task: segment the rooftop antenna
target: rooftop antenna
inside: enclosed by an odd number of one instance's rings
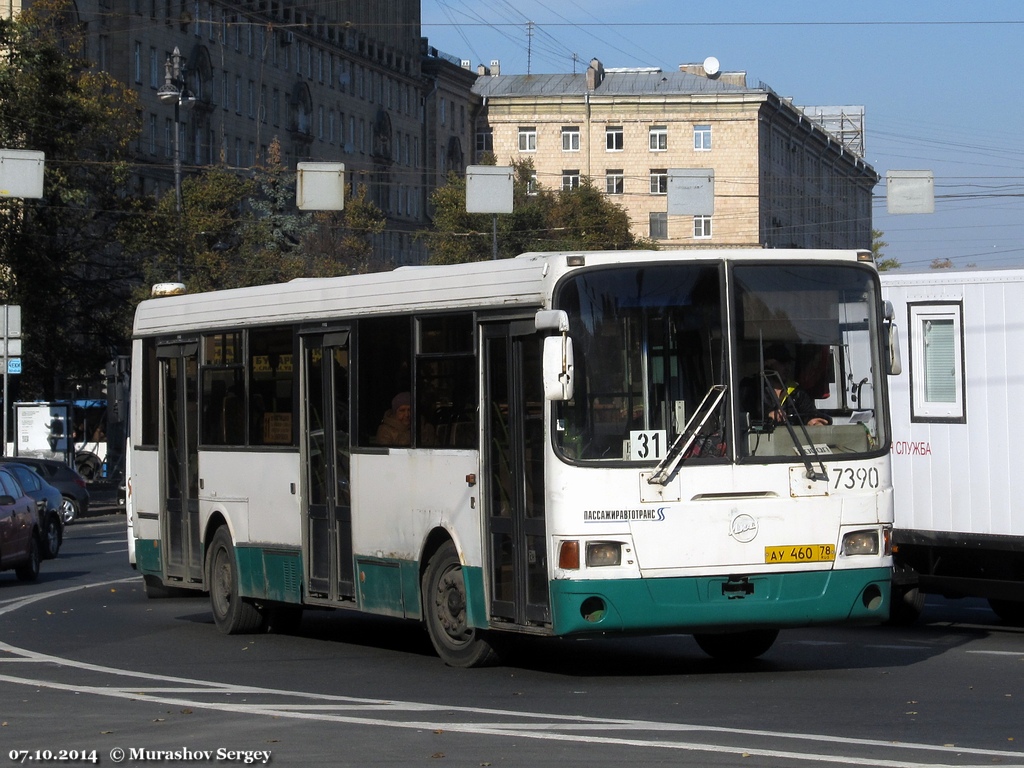
[[[571,56],[573,64],[573,72],[574,76],[577,73],[576,68],[577,62],[579,61],[579,57],[578,53],[572,52]]]

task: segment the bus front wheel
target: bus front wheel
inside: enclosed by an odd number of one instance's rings
[[[745,661],[757,658],[769,650],[777,638],[779,631],[774,629],[767,629],[715,634],[695,634],[694,638],[700,648],[712,658],[725,661]]]
[[[497,660],[497,655],[481,630],[469,627],[466,608],[467,604],[465,585],[461,562],[454,544],[449,540],[431,557],[423,577],[422,588],[426,627],[433,645],[440,658],[449,666],[467,668],[491,664]]]
[[[207,558],[207,579],[212,611],[216,627],[225,634],[241,634],[254,632],[262,628],[264,617],[258,607],[250,601],[239,596],[237,563],[231,538],[226,527],[220,527],[213,536]]]

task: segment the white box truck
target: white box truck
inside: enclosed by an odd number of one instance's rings
[[[911,620],[921,613],[924,593],[987,598],[994,611],[1006,622],[1024,622],[1024,462],[1020,461],[1024,440],[1024,269],[976,271],[933,270],[921,273],[886,272],[882,276],[883,297],[892,303],[902,351],[903,374],[890,378],[893,446],[892,457],[895,510],[894,541],[894,617]]]

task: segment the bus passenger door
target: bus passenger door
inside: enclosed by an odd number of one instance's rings
[[[545,520],[543,393],[541,375],[541,343],[532,320],[482,326],[486,370],[484,434],[485,444],[481,452],[485,464],[487,532],[489,552],[490,609],[492,618],[522,626],[550,623],[547,551]]]
[[[200,583],[204,577],[202,537],[199,527],[198,476],[198,342],[186,342],[158,346],[157,354],[160,364],[162,412],[160,422],[160,439],[159,443],[163,496],[163,539],[167,544],[164,554],[165,577],[172,581]]]
[[[349,482],[350,432],[349,389],[349,334],[347,330],[303,336],[305,404],[304,445],[307,489],[306,530],[307,588],[310,596],[332,600],[354,597],[352,526]]]

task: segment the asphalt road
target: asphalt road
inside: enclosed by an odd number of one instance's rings
[[[384,766],[786,766],[861,765],[913,768],[920,766],[1024,766],[1024,630],[1000,625],[982,601],[930,600],[923,621],[912,628],[832,628],[786,631],[763,659],[737,667],[710,661],[687,636],[590,640],[537,640],[518,643],[504,666],[474,670],[448,669],[435,657],[425,634],[416,624],[343,612],[308,611],[296,635],[223,636],[214,629],[205,597],[147,600],[140,579],[127,565],[122,516],[97,503],[93,515],[69,527],[60,557],[44,562],[38,583],[22,585],[11,572],[0,573],[0,757],[10,763],[133,765],[147,763]]]

